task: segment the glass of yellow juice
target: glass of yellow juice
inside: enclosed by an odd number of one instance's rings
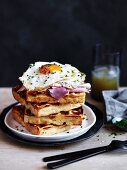
[[[105,47],[101,44],[96,44],[95,48],[94,49],[93,67],[93,69],[91,75],[91,86],[92,84],[91,91],[91,95],[94,99],[98,100],[102,100],[103,99],[102,95],[102,91],[105,90],[117,90],[119,87],[120,71],[119,67],[121,58],[120,51],[115,51]]]
[[[117,66],[110,65],[106,66],[106,65],[104,66],[99,66],[95,68],[92,72],[92,91],[91,93],[93,98],[97,100],[101,100],[103,99],[102,95],[102,91],[105,90],[117,90],[119,86],[119,76],[120,78],[119,73],[120,75],[119,67]]]

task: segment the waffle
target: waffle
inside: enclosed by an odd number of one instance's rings
[[[53,124],[47,125],[42,125],[42,124],[40,125],[32,124],[25,122],[24,121],[23,116],[24,118],[25,108],[23,106],[19,105],[20,106],[14,106],[12,110],[12,113],[15,120],[23,126],[31,133],[35,135],[40,135],[47,136],[55,134],[66,131],[70,129],[75,127],[76,126],[66,125],[67,124],[59,125],[51,125]]]
[[[13,88],[12,91],[15,98],[18,98],[15,96],[21,95],[19,96],[23,96],[23,97],[27,102],[40,103],[46,102],[49,103],[58,103],[65,104],[70,103],[74,104],[79,103],[84,103],[85,101],[85,99],[86,93],[69,93],[63,97],[58,100],[59,99],[56,99],[49,95],[50,94],[46,91],[41,92],[39,91],[27,91],[29,90],[18,91],[21,87],[22,86],[17,86]]]
[[[62,111],[66,111],[77,108],[82,106],[82,103],[75,103],[77,104],[71,103],[62,104],[58,103],[53,104],[45,103],[34,103],[28,102],[26,101],[24,96],[20,93],[17,93],[17,92],[13,90],[13,95],[16,100],[23,105],[28,109],[35,115],[39,117],[42,116],[46,116],[52,114],[58,113]]]
[[[65,124],[70,125],[80,125],[82,124],[82,120],[85,116],[84,117],[83,112],[82,107],[68,111],[64,112],[64,111],[54,114],[52,114],[48,116],[44,116],[38,117],[33,115],[30,111],[30,110],[25,109],[24,120],[25,123],[36,124],[40,124],[49,125],[47,124],[61,125]]]

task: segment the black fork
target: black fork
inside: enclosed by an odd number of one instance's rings
[[[55,161],[57,162],[49,163],[48,162],[47,166],[49,169],[53,169],[61,167],[71,163],[79,161],[96,155],[106,152],[121,148],[122,149],[127,149],[127,139],[126,141],[114,140],[109,144],[109,145],[96,148],[94,148],[86,150],[82,150],[74,152],[67,153],[63,154],[57,155],[52,156],[43,158],[44,163],[45,162]],[[57,159],[58,161],[56,161]]]

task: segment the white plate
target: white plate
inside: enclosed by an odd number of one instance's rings
[[[11,115],[11,110],[6,114],[5,119],[4,121],[6,126],[15,134],[24,139],[26,139],[30,141],[47,142],[53,142],[64,141],[72,139],[82,135],[83,134],[84,134],[94,125],[96,121],[96,117],[92,109],[85,105],[83,105],[83,113],[86,114],[86,119],[83,120],[82,126],[79,126],[68,131],[53,135],[49,136],[43,136],[33,135],[28,132],[24,127],[14,120],[12,114]]]

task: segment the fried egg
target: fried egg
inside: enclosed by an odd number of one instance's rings
[[[44,88],[48,86],[56,86],[54,87],[60,86],[68,88],[75,88],[80,85],[83,84],[84,84],[85,78],[85,74],[81,73],[78,69],[68,64],[61,64],[57,62],[35,62],[34,64],[30,64],[29,68],[24,73],[19,79],[28,90],[34,90],[41,87]]]

